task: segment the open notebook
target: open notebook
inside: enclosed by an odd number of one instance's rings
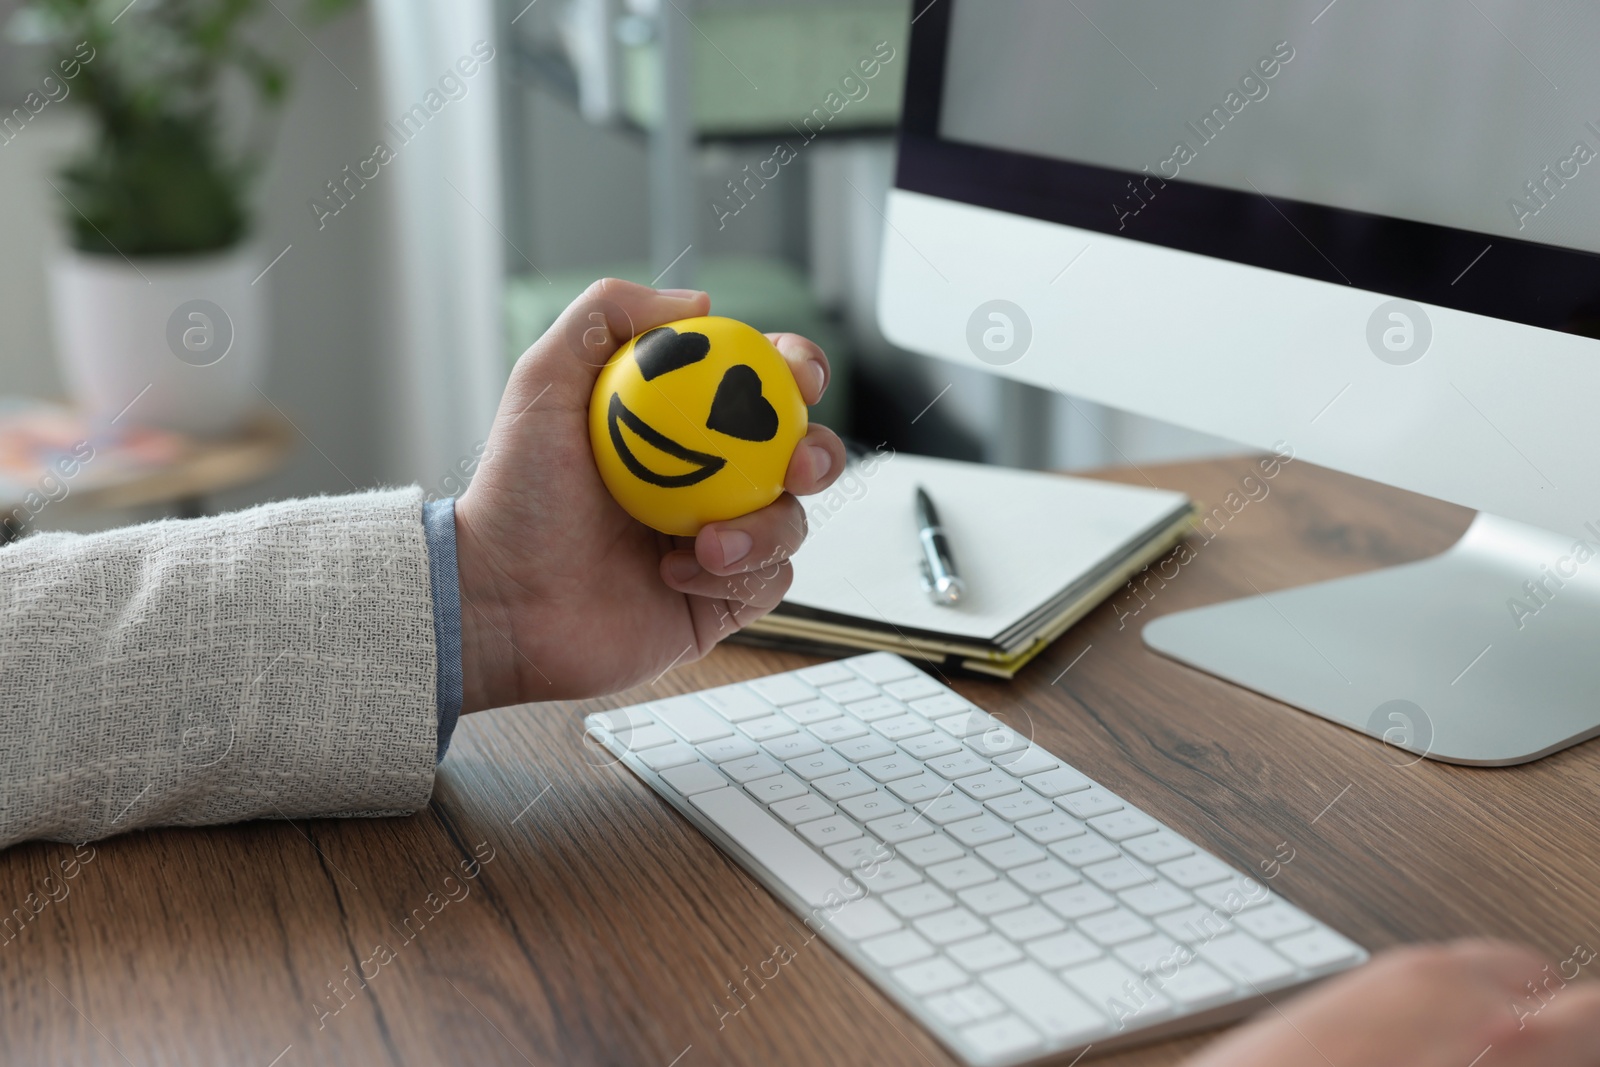
[[[894,453],[879,453],[854,462],[831,491],[806,502],[811,534],[796,556],[794,585],[780,607],[742,632],[741,637],[758,644],[825,652],[879,649],[1007,678],[1129,578],[1175,545],[1188,532],[1194,505],[1181,493]],[[951,608],[933,605],[923,587],[913,496],[917,485],[925,488],[937,507],[966,590],[962,603]]]

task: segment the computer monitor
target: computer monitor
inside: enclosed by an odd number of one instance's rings
[[[1478,509],[1471,530],[1441,557],[1279,592],[1159,618],[1143,630],[1147,645],[1169,656],[1424,756],[1485,766],[1525,762],[1600,733],[1600,161],[1600,5],[1441,0],[1215,0],[1202,4],[1083,0],[917,0],[896,181],[887,204],[879,312],[885,335],[904,347]]]

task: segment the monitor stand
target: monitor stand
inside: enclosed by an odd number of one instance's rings
[[[1163,616],[1144,627],[1143,640],[1155,651],[1416,754],[1452,763],[1497,767],[1528,762],[1600,734],[1600,529],[1586,534],[1593,558],[1578,564],[1572,538],[1480,513],[1460,541],[1442,554],[1419,562]]]

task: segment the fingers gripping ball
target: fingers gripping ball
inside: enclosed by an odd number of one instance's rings
[[[671,535],[694,536],[703,525],[744,515],[772,503],[782,492],[788,464],[808,425],[806,406],[786,361],[769,340],[752,327],[732,319],[710,316],[682,320],[650,330],[624,345],[600,373],[590,402],[589,429],[596,465],[609,492],[630,515],[654,529]]]

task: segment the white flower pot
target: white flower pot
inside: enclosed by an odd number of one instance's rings
[[[251,286],[261,268],[256,248],[245,245],[217,254],[135,259],[58,250],[51,267],[52,313],[59,359],[68,388],[77,406],[95,420],[166,428],[203,436],[220,435],[237,428],[247,414],[263,403],[258,390],[266,347],[265,280]]]

